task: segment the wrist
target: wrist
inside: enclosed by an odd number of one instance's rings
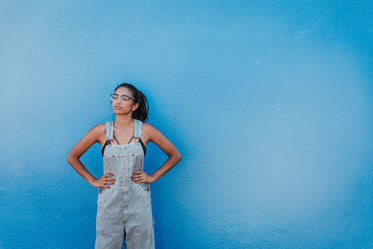
[[[150,182],[152,183],[156,181],[158,179],[155,175],[151,174],[150,177]]]
[[[88,181],[92,186],[97,187],[96,184],[97,178],[93,178]]]

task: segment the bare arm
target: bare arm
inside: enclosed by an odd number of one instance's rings
[[[105,132],[105,124],[98,124],[90,130],[87,133],[72,149],[68,155],[67,158],[68,163],[84,178],[87,182],[96,187],[102,187],[109,188],[104,184],[113,184],[114,179],[107,178],[113,175],[107,174],[103,176],[98,179],[93,176],[85,167],[80,160],[80,158],[94,143],[99,142]]]
[[[159,131],[154,127],[149,124],[144,124],[143,131],[146,138],[144,139],[147,141],[151,141],[162,149],[162,151],[166,153],[169,157],[163,165],[151,175],[147,175],[145,172],[141,171],[134,172],[134,173],[131,179],[137,183],[151,183],[159,179],[177,164],[182,158],[180,153],[174,145]]]

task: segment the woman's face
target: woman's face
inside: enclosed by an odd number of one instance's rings
[[[136,110],[138,106],[138,105],[139,104],[134,101],[134,97],[132,93],[128,88],[124,87],[119,87],[112,96],[112,104],[113,110],[115,114],[129,114]]]

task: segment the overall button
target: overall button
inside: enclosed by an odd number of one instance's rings
[[[115,155],[112,155],[112,157],[115,157]]]
[[[133,156],[136,154],[132,153],[132,157]]]

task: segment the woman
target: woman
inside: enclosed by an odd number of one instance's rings
[[[110,121],[103,124],[96,125],[76,144],[68,155],[67,160],[72,167],[88,182],[99,189],[99,194],[97,204],[96,235],[96,241],[95,248],[121,248],[123,241],[123,233],[125,233],[125,241],[126,249],[146,249],[154,248],[154,235],[149,184],[157,180],[165,174],[181,160],[181,155],[177,149],[164,135],[151,125],[144,122],[147,118],[148,110],[148,104],[145,95],[130,84],[124,83],[117,87],[111,96],[113,110],[116,116],[114,122]],[[104,175],[96,179],[85,167],[79,159],[96,141],[101,144],[104,161]],[[152,142],[159,146],[169,157],[160,168],[150,175],[143,171],[144,156],[148,142]]]

